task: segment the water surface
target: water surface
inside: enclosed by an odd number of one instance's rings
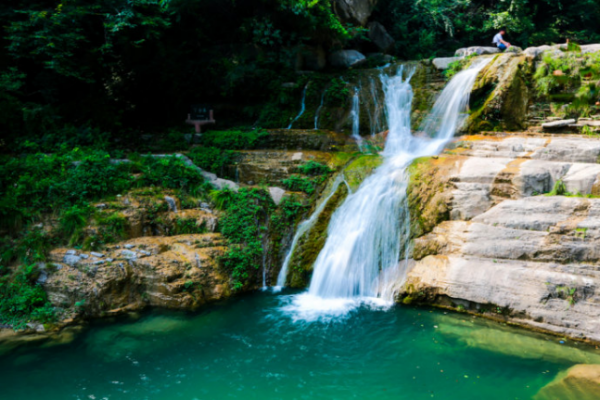
[[[451,314],[436,310],[405,307],[375,308],[365,305],[342,317],[309,322],[299,320],[284,310],[290,299],[289,292],[281,294],[263,292],[240,298],[197,314],[173,313],[151,313],[137,320],[95,325],[70,344],[48,348],[32,347],[13,351],[0,357],[0,375],[2,379],[1,399],[146,399],[150,400],[185,399],[453,399],[529,399],[560,371],[578,363],[600,363],[600,356],[581,345],[559,344],[559,338],[536,335],[462,314]]]

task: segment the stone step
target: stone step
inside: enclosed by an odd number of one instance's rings
[[[562,162],[590,163],[597,164],[600,156],[600,140],[595,138],[581,137],[554,137],[550,138],[540,137],[512,136],[501,137],[487,136],[470,136],[458,138],[448,146],[447,153],[476,157],[494,157],[515,159],[520,158]]]

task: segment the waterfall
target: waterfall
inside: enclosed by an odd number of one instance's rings
[[[307,89],[309,85],[309,83],[307,83],[303,90],[302,94],[301,107],[299,114],[295,117],[287,128],[287,129],[291,129],[294,123],[302,116],[305,111],[305,102]]]
[[[372,77],[370,80],[370,92],[373,102],[373,112],[370,116],[370,121],[371,135],[373,136],[377,133],[381,132],[383,130],[379,122],[380,111],[380,107],[378,101],[377,94],[377,90],[375,81]]]
[[[395,287],[402,282],[406,275],[410,228],[410,222],[406,190],[408,182],[407,167],[418,157],[438,154],[464,121],[470,93],[477,75],[491,59],[487,58],[474,62],[471,67],[457,74],[443,91],[421,129],[427,135],[413,136],[410,127],[410,116],[413,94],[410,82],[412,71],[404,78],[402,69],[394,76],[381,75],[389,131],[381,165],[363,182],[357,191],[347,197],[344,202],[333,214],[328,229],[327,240],[314,265],[314,271],[308,293],[298,295],[290,306],[308,318],[315,312],[332,312],[368,298],[390,305],[393,300]]]
[[[177,205],[175,199],[169,196],[165,196],[164,198],[168,205],[169,211],[176,212],[174,213],[178,212]]]
[[[354,93],[353,97],[351,114],[352,124],[352,136],[356,141],[359,147],[360,151],[362,151],[362,139],[360,135],[360,103],[359,99],[360,91],[360,87],[356,87]]]
[[[329,194],[319,205],[308,219],[300,223],[292,241],[290,248],[287,253],[277,279],[277,286],[273,287],[275,291],[280,291],[285,285],[290,262],[294,251],[300,238],[313,226],[331,198],[336,192],[340,184],[346,181],[341,173],[335,179]]]
[[[321,97],[321,101],[319,106],[316,111],[315,115],[314,128],[316,131],[318,128],[318,121],[321,110],[324,104],[325,94],[326,94],[326,90],[324,90]]]

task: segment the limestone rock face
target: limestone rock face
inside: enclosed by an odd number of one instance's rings
[[[140,309],[146,306],[153,306],[175,309],[193,309],[203,304],[230,296],[229,280],[227,275],[220,272],[218,268],[218,258],[225,253],[226,248],[220,234],[191,234],[167,237],[147,237],[139,238],[107,247],[102,258],[95,257],[78,250],[56,249],[51,252],[50,259],[56,271],[52,272],[44,286],[53,305],[74,315],[82,314],[88,317],[95,317]],[[78,257],[78,261],[67,263],[68,259]]]
[[[414,175],[408,188],[412,219],[420,221],[422,229],[414,231],[413,269],[409,273],[400,298],[418,298],[422,301],[452,307],[462,306],[467,310],[502,319],[525,326],[585,340],[600,342],[600,266],[600,199],[583,196],[600,194],[600,140],[574,137],[472,136],[458,139],[438,159],[423,159],[411,168]],[[549,193],[559,184],[568,192],[581,195],[574,198]]]
[[[341,50],[334,52],[329,55],[329,61],[332,66],[339,68],[348,68],[360,65],[366,61],[366,57],[361,53],[355,50]]]
[[[366,24],[378,1],[379,0],[334,0],[332,5],[335,13],[342,18],[342,20],[363,26]]]
[[[544,52],[552,49],[552,47],[547,45],[541,45],[543,46],[535,47],[530,47],[524,50],[524,54],[528,56],[533,58],[538,59],[540,55]]]
[[[373,44],[381,51],[385,53],[392,51],[394,47],[395,41],[388,33],[383,25],[377,22],[373,22],[369,23],[369,30],[368,35]]]
[[[462,48],[457,50],[455,54],[456,57],[464,57],[469,56],[473,54],[481,55],[490,54],[495,54],[500,53],[499,49],[495,47],[473,46],[474,47]]]
[[[583,400],[595,400],[600,398],[600,365],[580,364],[570,368],[565,372],[559,374],[554,381],[543,387],[533,399],[538,400],[572,399]]]
[[[448,68],[452,62],[454,62],[459,60],[463,57],[444,57],[442,58],[436,58],[432,60],[432,64],[439,70],[444,70]]]
[[[570,119],[566,120],[562,120],[554,121],[542,124],[542,128],[545,129],[549,130],[563,128],[568,127],[568,126],[576,123],[576,119]]]
[[[600,44],[590,44],[588,45],[582,45],[581,48],[582,53],[587,53],[600,51]]]

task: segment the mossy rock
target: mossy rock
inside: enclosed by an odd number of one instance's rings
[[[532,68],[531,61],[524,56],[509,54],[502,54],[495,57],[482,71],[475,82],[470,100],[471,114],[465,126],[465,130],[472,134],[483,131],[496,130],[524,130],[527,126],[527,112],[530,99],[530,94],[527,83]]]
[[[408,199],[411,222],[411,238],[416,238],[432,231],[435,226],[444,221],[449,220],[450,217],[449,198],[450,187],[448,170],[451,164],[455,164],[455,160],[449,157],[442,156],[440,157],[424,157],[416,159],[409,167],[409,184],[407,190]]]
[[[314,225],[299,241],[291,261],[290,262],[290,271],[287,279],[289,286],[296,288],[303,288],[308,286],[313,269],[313,265],[324,245],[327,238],[327,229],[333,213],[342,203],[348,194],[347,187],[342,184],[338,188],[335,194],[331,197]]]
[[[382,157],[378,155],[362,155],[350,163],[344,170],[344,174],[349,185],[353,191],[356,191],[365,178],[366,178],[372,174],[373,170],[380,166],[383,161]]]

